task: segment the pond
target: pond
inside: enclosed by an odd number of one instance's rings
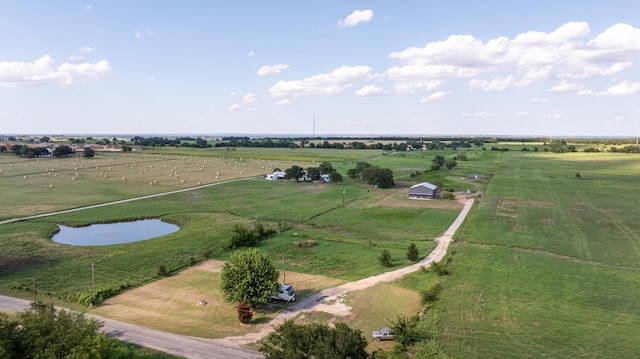
[[[58,225],[60,231],[53,236],[52,240],[59,243],[74,245],[93,246],[99,246],[133,242],[145,240],[169,234],[178,231],[179,227],[176,225],[164,222],[158,219],[148,219],[128,222],[121,222],[105,224],[95,224],[84,227],[70,227]]]

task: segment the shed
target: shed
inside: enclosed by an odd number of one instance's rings
[[[409,190],[409,199],[433,199],[437,198],[438,192],[438,187],[435,185],[427,182],[424,182],[411,186]]]

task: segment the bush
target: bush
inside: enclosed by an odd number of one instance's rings
[[[253,312],[251,310],[251,306],[245,303],[239,303],[237,307],[238,318],[242,323],[246,324],[250,323],[251,320],[253,316]]]
[[[158,270],[158,276],[162,277],[166,277],[168,275],[168,271],[166,265],[162,264],[163,265],[159,265]]]
[[[295,247],[302,248],[309,248],[317,246],[318,242],[314,240],[308,240],[304,242],[297,242],[297,241],[293,243]]]
[[[408,247],[406,256],[408,260],[414,262],[418,261],[419,257],[419,251],[415,243],[410,243],[409,247]]]
[[[442,193],[442,198],[445,199],[451,200],[455,200],[455,194],[451,192],[446,192]]]
[[[444,276],[449,274],[449,272],[447,268],[446,267],[446,263],[442,261],[438,262],[433,262],[431,265],[433,272],[439,276]]]
[[[421,291],[421,303],[424,305],[428,303],[432,303],[436,301],[441,290],[441,286],[440,282],[437,282],[428,289],[423,291]]]
[[[386,267],[391,267],[392,265],[391,254],[388,250],[384,249],[381,254],[378,258],[381,264]]]

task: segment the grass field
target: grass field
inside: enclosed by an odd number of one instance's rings
[[[637,333],[640,328],[640,306],[637,300],[640,290],[640,230],[638,202],[640,195],[635,189],[640,170],[640,162],[636,155],[603,153],[571,153],[565,154],[505,152],[498,163],[495,173],[461,229],[456,236],[460,241],[455,249],[454,264],[441,300],[445,307],[440,325],[442,342],[448,353],[461,358],[502,358],[506,357],[535,358],[545,357],[634,358],[640,350]]]
[[[238,325],[233,310],[216,298],[216,272],[188,266],[192,258],[201,263],[206,251],[217,260],[225,260],[231,252],[224,248],[233,224],[253,225],[254,219],[274,228],[290,228],[258,245],[279,266],[285,254],[288,280],[307,274],[313,284],[295,283],[301,296],[333,283],[353,280],[390,270],[380,265],[377,258],[384,248],[392,252],[394,269],[407,264],[405,256],[408,243],[415,243],[424,256],[434,247],[433,238],[443,233],[460,211],[456,201],[410,201],[405,197],[408,186],[422,181],[439,182],[446,188],[481,190],[481,196],[455,237],[449,276],[443,279],[443,289],[438,302],[438,340],[447,353],[460,358],[549,357],[634,358],[640,350],[637,333],[640,328],[640,264],[640,230],[637,183],[640,173],[640,160],[634,154],[524,152],[517,143],[507,145],[509,152],[467,149],[468,161],[459,161],[457,170],[427,171],[435,154],[451,157],[460,151],[390,153],[383,155],[380,150],[264,149],[157,150],[135,154],[136,168],[124,155],[98,155],[88,167],[81,159],[35,161],[0,155],[0,184],[5,198],[2,219],[182,188],[234,178],[261,175],[277,167],[285,169],[296,163],[307,167],[328,160],[344,175],[358,160],[393,169],[397,187],[386,191],[349,180],[340,185],[250,180],[223,184],[193,191],[39,219],[2,225],[0,236],[0,291],[28,295],[34,279],[41,297],[77,301],[91,292],[91,263],[96,263],[96,288],[106,295],[125,291],[125,295],[109,298],[103,314],[118,316],[121,310],[143,325],[154,323],[139,313],[155,312],[159,324],[177,320],[167,309],[185,312],[173,331],[197,336],[197,327],[214,318],[226,332],[238,333],[257,330],[278,308],[267,308],[259,314],[255,328]],[[434,278],[417,272],[398,282],[351,293],[347,298],[353,314],[343,319],[366,335],[399,314],[414,314],[420,310],[418,291],[429,288]],[[148,241],[104,247],[76,247],[58,244],[48,240],[59,224],[77,225],[154,217],[181,225],[181,231]],[[158,281],[157,270],[161,264],[174,271],[172,276]],[[466,173],[485,173],[488,179],[481,181],[466,180]],[[318,246],[304,249],[293,243],[314,240]],[[150,175],[164,175],[166,179],[149,186]],[[207,327],[209,337],[220,336],[214,327]],[[194,306],[200,299],[210,300],[206,307]],[[156,296],[164,300],[148,302],[145,298]],[[170,297],[174,292],[185,292],[180,298]],[[337,320],[318,315],[315,320]]]

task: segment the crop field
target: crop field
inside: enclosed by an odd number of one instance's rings
[[[635,358],[640,349],[637,332],[640,328],[640,230],[637,183],[640,173],[640,159],[635,154],[593,153],[530,153],[515,151],[502,153],[492,178],[456,236],[459,241],[450,257],[454,262],[441,299],[445,309],[440,317],[441,340],[447,352],[455,357],[484,358],[538,358],[542,357]]]

